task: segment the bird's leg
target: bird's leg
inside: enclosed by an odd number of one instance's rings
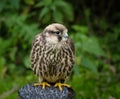
[[[58,87],[61,92],[62,90],[62,86],[68,87],[69,89],[70,85],[63,83],[62,83],[59,82],[55,84],[54,87]]]
[[[42,86],[42,89],[45,89],[46,86],[50,87],[50,84],[46,82],[37,82],[39,83],[34,83],[34,86]]]

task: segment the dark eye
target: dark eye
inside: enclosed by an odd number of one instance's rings
[[[55,33],[58,34],[60,34],[60,31],[56,31]]]

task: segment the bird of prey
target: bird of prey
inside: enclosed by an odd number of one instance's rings
[[[66,80],[70,75],[71,74],[74,63],[74,45],[72,41],[69,37],[67,28],[63,25],[58,23],[55,23],[48,25],[44,30],[43,32],[37,35],[36,36],[33,42],[32,47],[32,48],[30,56],[31,64],[32,69],[34,72],[39,78],[39,82],[34,84],[34,86],[42,86],[43,90],[46,86],[50,86],[50,84],[54,84],[54,86],[59,88],[59,90],[62,90],[62,86],[65,86],[70,87],[69,85],[64,83]]]

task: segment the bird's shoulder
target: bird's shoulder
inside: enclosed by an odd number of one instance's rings
[[[67,41],[67,43],[70,47],[74,54],[75,54],[75,47],[72,39],[70,37]]]
[[[41,34],[36,35],[33,41],[32,45],[35,45],[37,43],[45,44],[46,43],[45,36],[43,33],[39,33]]]

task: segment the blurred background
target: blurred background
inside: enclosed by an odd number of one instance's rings
[[[72,86],[76,93],[76,99],[120,99],[120,5],[120,1],[110,0],[109,1],[103,0],[0,0],[0,99],[17,99],[17,90],[27,84],[32,83],[37,81],[37,77],[33,73],[30,67],[30,58],[29,58],[31,47],[32,41],[35,35],[43,31],[46,26],[54,22],[58,22],[64,24],[68,28],[70,37],[73,39],[75,45],[76,51],[76,63],[74,67],[73,73],[68,83]]]

